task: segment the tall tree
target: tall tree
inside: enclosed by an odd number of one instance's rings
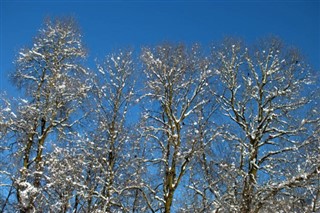
[[[309,157],[314,156],[319,156],[319,149],[315,148],[319,142],[316,135],[316,129],[319,124],[319,118],[316,99],[312,92],[315,88],[312,84],[312,70],[307,65],[296,49],[286,47],[277,38],[263,39],[253,47],[246,47],[241,41],[226,39],[221,46],[214,49],[213,54],[216,70],[219,74],[222,85],[219,97],[226,124],[230,125],[231,129],[225,133],[229,148],[225,146],[229,156],[219,160],[212,158],[206,161],[204,168],[211,165],[211,171],[218,170],[220,174],[211,172],[211,177],[215,179],[217,187],[210,186],[215,197],[216,209],[226,211],[251,212],[288,210],[293,211],[311,211],[310,198],[318,196],[319,187],[314,180],[318,178],[319,168],[319,159]],[[298,199],[301,205],[297,205]],[[215,161],[215,165],[210,163]]]
[[[94,86],[92,90],[92,95],[93,109],[90,119],[89,125],[94,121],[90,128],[85,128],[85,133],[88,137],[88,141],[84,144],[82,152],[84,159],[84,171],[86,175],[85,183],[87,190],[86,194],[88,194],[86,211],[90,212],[95,211],[109,212],[118,211],[124,211],[129,212],[127,198],[131,190],[136,183],[135,181],[139,167],[133,168],[133,148],[134,136],[130,125],[133,123],[127,116],[128,111],[133,102],[134,88],[134,77],[133,79],[134,67],[133,57],[131,51],[121,51],[114,53],[106,57],[103,64],[98,65],[98,71],[95,75],[94,80]]]
[[[32,46],[22,49],[15,61],[16,68],[12,75],[13,82],[22,92],[20,97],[10,99],[0,95],[0,211],[21,212],[182,212],[319,212],[320,208],[319,91],[319,77],[307,64],[297,49],[287,47],[277,38],[262,39],[253,46],[245,45],[241,40],[227,39],[212,49],[212,55],[202,50],[197,44],[190,46],[165,44],[142,49],[141,60],[135,60],[131,51],[120,51],[110,54],[93,72],[86,69],[83,64],[86,55],[78,28],[72,19],[60,19],[53,21],[47,21],[36,37]],[[133,98],[141,108],[133,107]],[[135,85],[134,75],[141,81]]]
[[[84,98],[89,87],[85,81],[85,77],[88,71],[80,64],[85,56],[85,52],[81,42],[81,37],[77,28],[73,20],[69,19],[61,20],[47,21],[44,27],[35,38],[33,46],[29,48],[22,48],[16,61],[16,69],[12,75],[13,82],[25,93],[26,97],[21,102],[17,110],[10,127],[10,131],[14,132],[14,138],[7,142],[12,144],[12,150],[17,161],[14,185],[16,192],[19,208],[21,212],[31,212],[46,205],[44,197],[47,195],[44,189],[49,180],[45,178],[44,172],[50,165],[46,155],[57,141],[65,141],[75,133],[70,131],[78,122],[80,117],[75,114],[77,112],[82,99]]]
[[[209,60],[203,56],[198,45],[194,45],[192,48],[188,49],[181,45],[160,45],[152,49],[147,48],[143,50],[142,59],[145,65],[146,87],[146,93],[142,96],[146,101],[144,116],[146,124],[143,131],[147,141],[151,143],[148,147],[149,153],[149,163],[151,163],[148,170],[150,173],[154,172],[162,179],[153,179],[150,187],[151,193],[154,193],[154,198],[160,202],[159,208],[167,213],[171,211],[174,199],[174,195],[180,185],[182,180],[189,168],[190,162],[193,159],[201,145],[201,139],[208,129],[206,128],[202,130],[200,127],[212,114],[213,108],[209,98],[211,90],[209,86],[209,81],[212,74],[210,67],[211,65]]]

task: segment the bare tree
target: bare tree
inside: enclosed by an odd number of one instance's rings
[[[90,199],[88,205],[87,212],[95,211],[110,212],[118,210],[129,211],[124,200],[125,194],[135,182],[135,177],[136,173],[132,172],[131,164],[133,157],[131,148],[134,140],[131,127],[127,117],[127,112],[132,104],[132,100],[134,93],[134,80],[132,75],[134,71],[134,67],[132,51],[120,51],[117,53],[112,54],[105,58],[104,64],[98,65],[98,71],[95,78],[93,91],[94,107],[92,117],[96,124],[92,130],[87,133],[91,141],[83,151],[87,167],[85,170],[88,180],[86,184],[90,191]]]
[[[200,148],[202,134],[207,134],[207,128],[202,130],[200,127],[212,114],[213,110],[212,104],[208,98],[212,92],[209,86],[209,81],[212,74],[210,67],[210,61],[203,56],[197,44],[188,50],[182,45],[160,45],[153,49],[147,48],[143,50],[142,59],[145,65],[146,87],[146,93],[141,97],[146,99],[146,103],[144,112],[145,124],[144,132],[147,141],[151,143],[148,147],[150,153],[149,166],[149,170],[156,170],[157,176],[163,179],[152,179],[152,183],[150,183],[150,189],[153,194],[155,199],[160,203],[157,208],[164,209],[164,212],[170,212],[173,205],[174,195],[182,181],[182,180],[189,168],[190,162],[194,157]]]
[[[13,193],[13,187],[10,170],[10,164],[7,159],[10,157],[8,151],[10,148],[8,144],[4,142],[6,137],[10,134],[10,127],[13,121],[12,119],[15,115],[12,110],[12,104],[7,97],[6,99],[5,94],[1,94],[0,105],[0,151],[1,155],[0,168],[0,186],[1,190],[0,201],[0,211],[2,212],[5,210],[12,210],[13,204],[9,200],[9,199]]]
[[[221,195],[216,209],[222,209],[243,212],[257,212],[268,209],[267,206],[277,206],[283,199],[287,206],[297,202],[289,194],[301,187],[304,191],[303,196],[314,196],[315,190],[308,191],[308,186],[319,172],[319,160],[309,160],[309,156],[319,155],[319,149],[314,150],[311,155],[310,148],[318,145],[319,141],[310,139],[314,133],[311,125],[319,122],[319,116],[315,112],[316,101],[312,99],[312,88],[311,70],[306,64],[296,49],[287,48],[276,38],[262,40],[253,48],[245,47],[242,42],[227,39],[220,47],[213,51],[216,64],[216,70],[219,74],[222,85],[220,99],[223,112],[226,116],[226,122],[230,124],[232,128],[226,135],[229,141],[233,144],[231,158],[225,166],[229,168],[226,172],[230,178],[223,190],[219,189]],[[296,194],[300,199],[309,204],[303,197]],[[304,206],[300,211],[305,211]]]
[[[46,194],[43,190],[44,185],[48,183],[44,174],[46,167],[51,167],[47,162],[46,154],[51,150],[51,144],[58,140],[64,141],[73,133],[69,132],[78,122],[80,117],[74,115],[77,110],[89,87],[85,82],[86,69],[81,66],[81,61],[85,56],[85,52],[82,46],[80,35],[74,22],[71,20],[65,20],[47,21],[44,27],[35,39],[32,47],[22,49],[15,63],[16,69],[12,76],[14,83],[25,92],[27,98],[21,99],[10,126],[10,131],[14,133],[14,137],[6,142],[12,144],[12,150],[17,161],[16,174],[12,174],[15,178],[14,182],[19,208],[21,212],[31,212],[45,204],[45,199]]]
[[[278,38],[261,39],[256,45],[248,46],[239,40],[227,39],[212,49],[210,55],[196,44],[191,47],[167,44],[142,49],[141,60],[135,60],[132,51],[120,51],[111,54],[93,71],[86,69],[83,64],[86,55],[77,26],[71,18],[45,22],[31,47],[23,48],[15,61],[16,68],[12,75],[13,82],[22,92],[23,97],[9,99],[2,95],[0,102],[0,211],[43,212],[241,212],[316,212],[320,211],[319,88],[319,78],[307,64],[297,49],[287,47]],[[133,106],[134,100],[139,107]]]

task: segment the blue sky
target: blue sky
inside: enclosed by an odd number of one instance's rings
[[[173,42],[184,42],[189,43],[198,42],[204,46],[208,45],[213,41],[221,40],[225,36],[237,36],[250,43],[262,37],[270,35],[276,35],[283,39],[287,44],[297,46],[302,52],[313,67],[318,70],[320,69],[320,1],[257,1],[146,1],[58,1],[9,1],[1,0],[0,16],[1,20],[0,33],[0,93],[6,90],[8,94],[16,94],[7,77],[9,72],[14,69],[12,62],[21,47],[32,44],[32,39],[37,33],[46,17],[73,16],[77,19],[83,34],[83,40],[89,52],[89,61],[95,58],[101,59],[107,54],[119,48],[132,47],[136,49],[146,45],[152,45],[166,41]]]

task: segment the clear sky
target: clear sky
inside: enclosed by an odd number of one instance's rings
[[[222,1],[109,1],[105,0],[81,1],[42,1],[38,0],[28,1],[1,0],[0,16],[1,20],[0,33],[0,93],[6,91],[10,94],[15,94],[7,78],[9,72],[14,69],[12,62],[21,47],[32,44],[32,39],[41,27],[46,17],[71,16],[75,17],[79,24],[83,34],[84,42],[89,51],[90,60],[97,58],[101,59],[108,53],[119,48],[131,47],[138,48],[167,41],[172,42],[198,42],[204,46],[221,39],[225,36],[237,36],[250,43],[262,37],[270,35],[276,35],[283,39],[287,44],[297,46],[315,69],[320,70],[320,0],[314,1],[303,0],[299,1],[292,0],[288,1],[260,1],[256,0],[238,1],[232,0]]]

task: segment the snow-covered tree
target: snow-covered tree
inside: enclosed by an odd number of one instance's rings
[[[253,47],[246,47],[242,42],[227,38],[220,46],[213,48],[213,55],[215,63],[215,70],[219,75],[221,83],[218,96],[225,119],[224,123],[229,125],[229,129],[224,135],[227,144],[223,147],[228,156],[220,155],[213,155],[204,162],[204,168],[209,168],[214,185],[208,181],[207,185],[214,196],[212,201],[218,211],[254,212],[267,211],[300,211],[304,212],[319,208],[311,206],[319,202],[319,173],[319,154],[319,139],[316,132],[319,125],[319,118],[317,102],[312,91],[316,88],[313,83],[311,70],[296,49],[286,47],[276,38],[262,40]]]
[[[156,203],[154,210],[160,209],[168,213],[173,205],[175,192],[178,191],[185,175],[190,168],[190,163],[203,144],[202,143],[202,138],[209,134],[207,124],[214,110],[214,100],[209,99],[212,92],[209,86],[209,81],[212,76],[211,65],[210,61],[202,53],[198,45],[194,45],[192,48],[188,49],[182,45],[159,45],[153,49],[147,48],[143,49],[142,58],[145,66],[146,86],[145,94],[141,98],[145,100],[143,115],[144,126],[143,133],[147,142],[148,158],[146,161],[151,181],[149,186],[150,192],[154,197]],[[151,177],[154,172],[157,178]]]
[[[20,97],[7,98],[3,93],[0,98],[0,212],[191,212],[320,212],[320,157],[319,77],[307,64],[297,49],[287,47],[278,38],[263,39],[251,47],[236,39],[227,39],[214,47],[211,52],[203,49],[197,44],[191,46],[164,44],[141,50],[141,60],[136,60],[132,51],[120,51],[109,54],[96,68],[89,71],[84,64],[86,55],[78,28],[72,19],[59,19],[46,22],[35,38],[32,46],[21,49],[15,61],[15,69],[11,76],[12,83],[21,89]]]
[[[5,143],[5,137],[9,134],[10,130],[10,127],[13,120],[12,119],[15,115],[12,110],[12,105],[5,96],[4,94],[1,94],[0,101],[0,153],[1,155],[0,160],[1,158],[0,165],[0,187],[1,191],[0,196],[0,211],[2,212],[5,210],[11,210],[12,207],[10,202],[9,201],[10,196],[14,193],[13,192],[12,180],[10,179],[11,175],[9,171],[10,171],[10,163],[7,159],[11,156],[9,156],[7,151],[9,147],[7,143]]]
[[[61,142],[67,142],[72,138],[75,133],[74,127],[78,124],[79,120],[83,115],[77,115],[78,109],[89,88],[85,81],[87,70],[80,64],[86,55],[81,42],[81,37],[73,20],[63,20],[47,21],[44,27],[35,38],[32,46],[24,48],[20,51],[18,56],[15,62],[16,68],[12,75],[12,79],[15,85],[19,87],[25,95],[24,99],[19,99],[16,109],[12,110],[13,115],[11,119],[11,124],[7,127],[11,137],[6,137],[6,143],[10,145],[10,151],[14,160],[10,163],[15,163],[15,168],[12,174],[13,181],[13,185],[16,191],[16,198],[20,212],[32,212],[36,209],[46,209],[48,208],[46,199],[50,199],[51,194],[45,190],[50,181],[44,173],[50,166],[47,156],[52,150],[52,145]]]
[[[130,126],[133,122],[128,119],[127,115],[129,108],[132,104],[134,83],[133,75],[134,71],[134,65],[131,51],[121,51],[114,53],[106,57],[103,64],[98,64],[98,72],[95,74],[91,100],[94,109],[91,114],[88,123],[91,127],[88,126],[84,129],[88,139],[83,145],[81,153],[84,159],[84,164],[83,171],[85,178],[84,184],[86,189],[81,192],[83,198],[86,193],[85,206],[86,212],[105,212],[124,211],[129,212],[128,202],[132,205],[129,201],[126,200],[130,193],[131,188],[136,184],[137,174],[134,172],[140,168],[132,168],[134,154],[132,149],[134,141],[134,137]]]

